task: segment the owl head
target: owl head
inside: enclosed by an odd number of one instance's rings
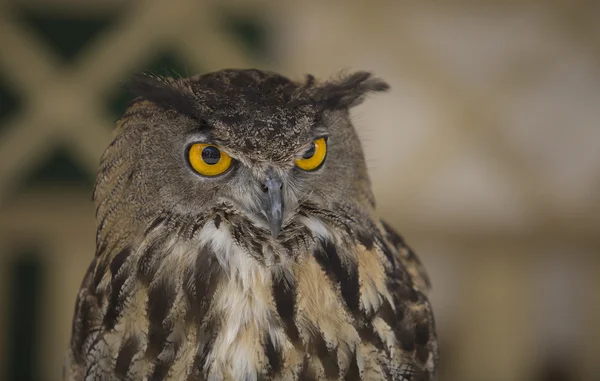
[[[349,109],[362,102],[368,93],[388,90],[388,84],[366,72],[358,72],[319,83],[310,75],[305,81],[297,82],[275,73],[256,70],[225,70],[188,78],[162,78],[146,75],[134,79],[128,88],[137,97],[119,121],[115,137],[103,156],[94,193],[96,201],[100,236],[107,224],[122,232],[131,233],[137,229],[144,229],[166,211],[193,221],[220,208],[248,221],[257,229],[268,232],[273,239],[277,239],[303,210],[302,205],[312,205],[314,209],[332,210],[332,204],[344,200],[345,204],[372,208],[373,200],[361,145],[349,117]]]

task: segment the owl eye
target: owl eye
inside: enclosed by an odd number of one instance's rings
[[[222,174],[230,167],[232,158],[228,154],[222,151],[215,145],[200,143],[195,143],[190,146],[188,153],[188,160],[193,169],[200,174],[206,176],[216,176]]]
[[[318,169],[323,163],[325,159],[327,151],[327,146],[326,139],[323,137],[317,139],[313,141],[311,147],[300,157],[295,160],[296,166],[303,170],[308,171],[312,171]]]

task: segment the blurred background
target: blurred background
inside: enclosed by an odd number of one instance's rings
[[[0,0],[0,380],[59,380],[77,289],[94,251],[95,226],[91,196],[95,171],[115,123],[129,99],[120,86],[132,74],[142,72],[194,74],[230,67],[254,67],[275,70],[299,79],[307,72],[324,78],[342,69],[369,69],[390,82],[393,92],[375,96],[354,111],[357,128],[364,144],[381,215],[399,229],[424,261],[434,283],[431,298],[435,307],[442,354],[440,380],[481,381],[600,381],[600,4],[596,1],[484,1],[452,0],[437,2],[365,1],[236,1]]]

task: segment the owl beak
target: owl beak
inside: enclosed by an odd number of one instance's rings
[[[282,189],[283,185],[281,180],[273,176],[267,176],[265,184],[267,195],[265,209],[265,211],[269,225],[273,238],[277,238],[281,230],[283,218],[283,204]]]

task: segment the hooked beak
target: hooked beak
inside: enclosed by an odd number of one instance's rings
[[[268,175],[265,182],[265,191],[267,195],[264,206],[264,209],[273,238],[277,238],[281,230],[283,218],[283,204],[282,187],[283,185],[282,180],[272,175]]]

